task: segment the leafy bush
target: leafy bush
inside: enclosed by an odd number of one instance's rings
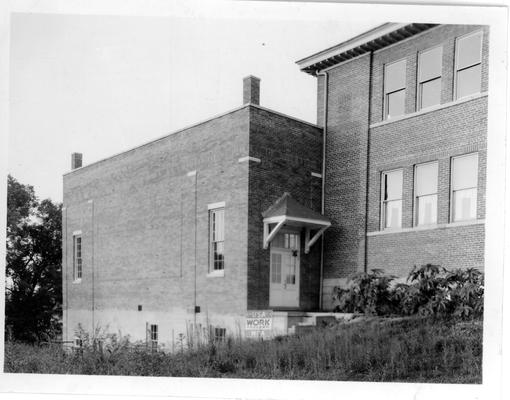
[[[405,315],[418,315],[453,316],[465,319],[482,316],[483,312],[483,274],[475,268],[461,269],[449,271],[440,266],[429,264],[418,267],[414,266],[407,279],[407,283],[394,283],[395,277],[382,274],[382,270],[374,270],[370,273],[355,274],[348,282],[348,288],[334,288],[333,297],[337,302],[336,311],[345,312],[359,312],[371,315],[388,315],[392,314]]]
[[[337,308],[339,311],[355,313],[359,312],[372,315],[384,315],[389,313],[392,307],[391,300],[390,285],[394,277],[384,275],[382,270],[375,269],[368,273],[358,273],[350,277],[348,281],[348,288],[344,289],[337,287],[334,288],[334,296],[339,302]]]

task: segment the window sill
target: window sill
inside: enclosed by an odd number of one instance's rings
[[[474,220],[453,222],[445,224],[438,224],[422,226],[418,226],[410,228],[391,229],[387,229],[383,231],[379,231],[369,232],[366,235],[367,237],[374,236],[386,235],[391,234],[395,234],[424,231],[429,230],[451,228],[465,226],[485,224],[485,219],[478,219]]]
[[[82,279],[81,278],[77,279],[73,280],[72,284],[73,283],[74,284],[80,284],[82,281]]]
[[[215,270],[217,271],[212,271],[207,274],[207,277],[210,278],[215,278],[224,277],[224,270]]]
[[[488,96],[488,92],[483,92],[474,95],[468,96],[445,103],[434,106],[416,111],[412,113],[403,115],[392,119],[385,120],[371,124],[369,127],[371,129],[396,122],[411,118],[429,113],[460,104],[466,102]]]

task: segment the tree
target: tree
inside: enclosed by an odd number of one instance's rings
[[[22,184],[9,175],[8,181],[7,236],[6,295],[6,335],[11,335],[14,339],[33,342],[56,336],[60,331],[62,289],[61,284],[61,204],[48,200],[38,201],[32,186]]]

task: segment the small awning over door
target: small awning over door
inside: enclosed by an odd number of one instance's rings
[[[262,213],[264,226],[263,248],[266,249],[282,227],[284,226],[305,227],[305,254],[309,253],[310,248],[320,237],[323,233],[331,224],[329,220],[319,213],[299,203],[286,191],[272,206]]]

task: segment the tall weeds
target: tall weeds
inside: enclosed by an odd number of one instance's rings
[[[233,338],[218,342],[213,341],[185,352],[170,354],[148,352],[138,347],[125,348],[109,355],[91,347],[85,347],[82,353],[66,353],[59,347],[53,346],[39,347],[16,343],[7,343],[5,349],[5,372],[163,376],[211,377],[289,379],[432,382],[481,383],[482,337],[482,320],[466,322],[458,320],[439,320],[429,317],[413,317],[398,320],[376,318],[363,322],[352,322],[318,330],[305,334],[278,338],[264,341],[245,341]]]

